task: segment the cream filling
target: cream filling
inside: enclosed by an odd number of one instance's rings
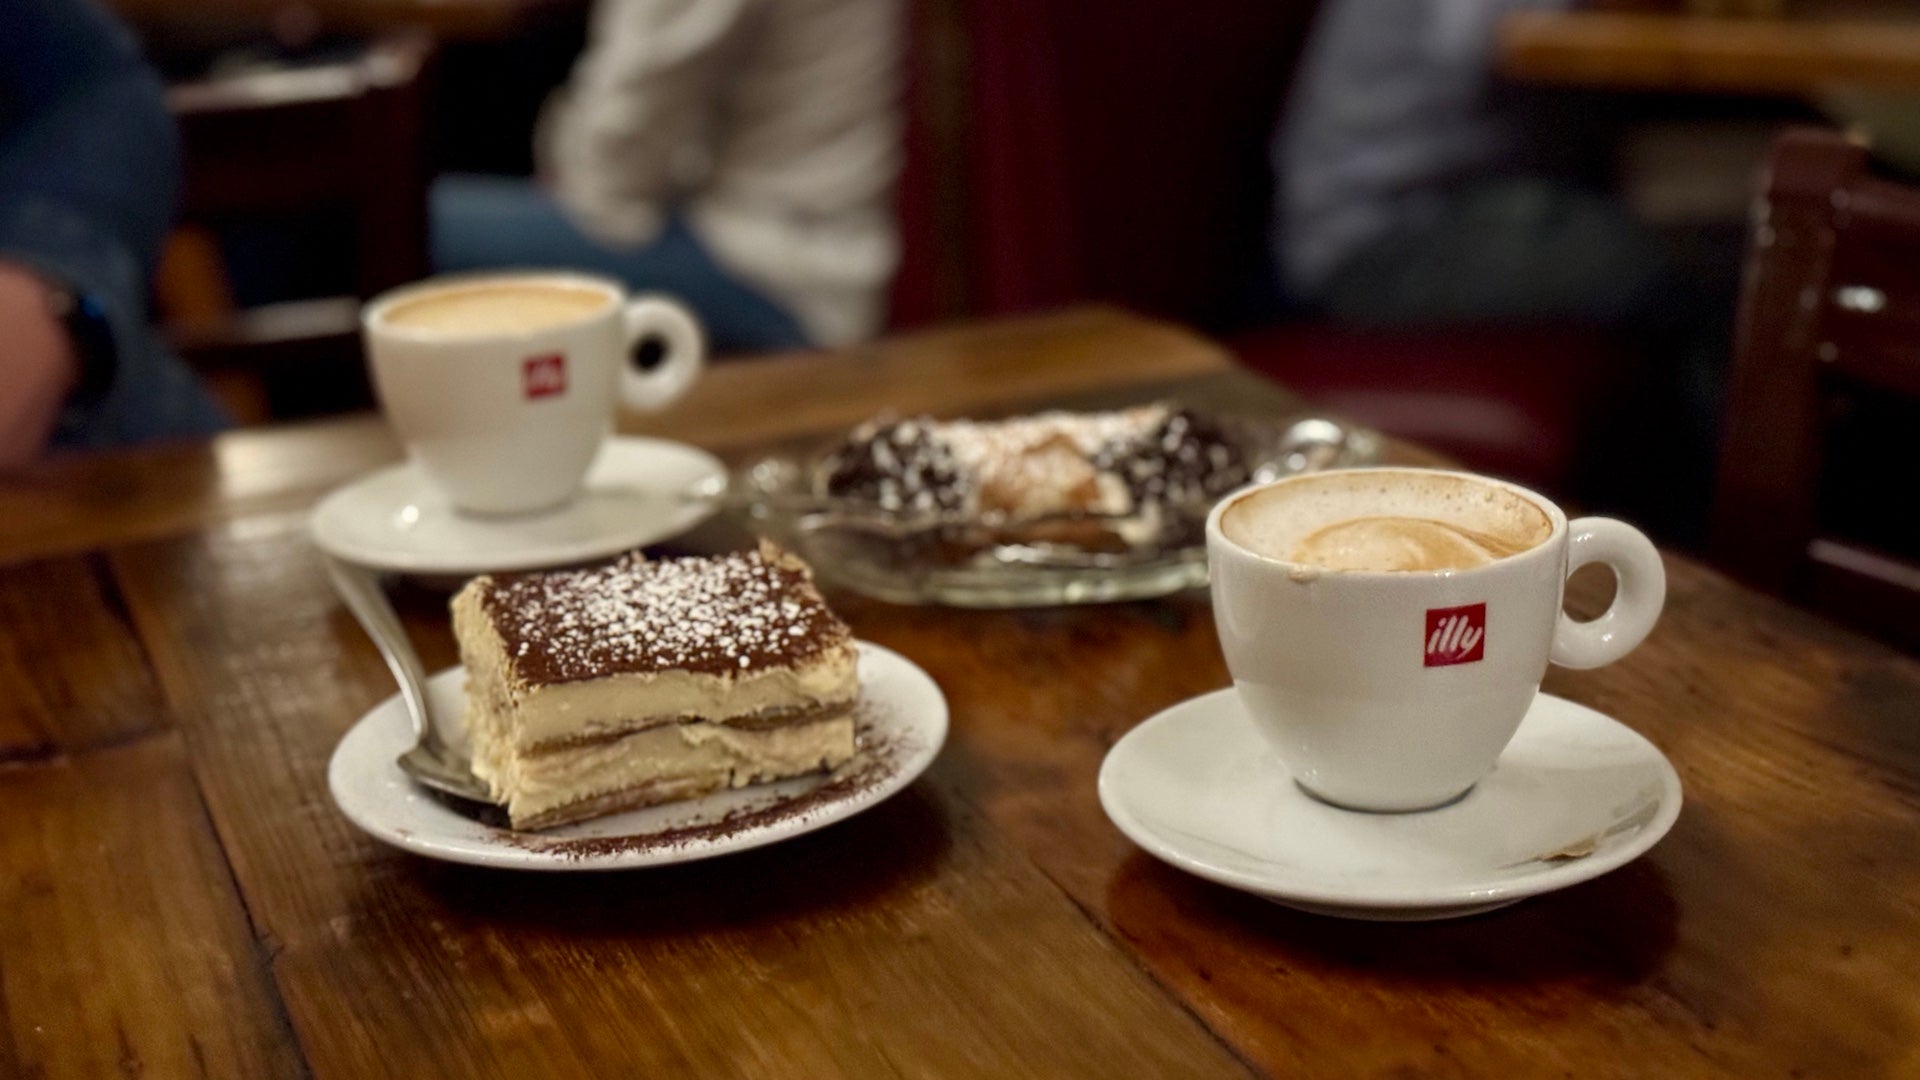
[[[632,731],[691,717],[715,721],[737,720],[765,713],[806,710],[851,702],[857,693],[856,658],[850,648],[842,655],[834,653],[801,667],[774,669],[735,677],[676,671],[617,675],[604,678],[529,687],[516,695],[511,741],[522,750],[562,740]]]
[[[699,788],[739,787],[833,768],[851,758],[854,750],[854,723],[851,713],[818,721],[754,731],[697,721],[652,728],[605,743],[528,755],[509,753],[474,760],[474,768],[519,821],[584,800],[662,781],[701,781]]]

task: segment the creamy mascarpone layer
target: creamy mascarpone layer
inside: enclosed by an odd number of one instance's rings
[[[688,783],[697,791],[744,786],[833,768],[851,758],[854,750],[854,722],[850,712],[830,718],[755,731],[700,721],[655,727],[603,743],[529,755],[511,753],[474,757],[474,770],[504,802],[517,825],[566,806],[645,785]]]
[[[514,697],[517,719],[509,739],[521,749],[564,744],[569,740],[633,731],[690,717],[716,721],[737,720],[768,713],[797,711],[850,703],[857,692],[854,657],[824,657],[822,663],[735,677],[676,671],[628,675],[527,688]]]

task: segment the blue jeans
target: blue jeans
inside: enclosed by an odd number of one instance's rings
[[[636,291],[670,293],[691,307],[703,319],[713,351],[720,353],[801,348],[811,344],[792,315],[721,268],[681,219],[672,217],[660,236],[645,246],[629,249],[613,248],[583,233],[542,190],[525,178],[456,174],[439,177],[430,193],[432,260],[437,273],[511,268],[573,269],[622,280]]]

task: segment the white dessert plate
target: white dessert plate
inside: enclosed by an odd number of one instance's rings
[[[697,800],[661,805],[539,832],[516,832],[486,822],[412,783],[394,759],[413,743],[413,732],[398,696],[387,699],[362,718],[339,743],[329,765],[329,784],[336,803],[353,823],[379,840],[417,854],[458,863],[536,871],[611,870],[688,862],[780,842],[846,819],[883,801],[915,779],[936,757],[946,737],[949,710],[933,679],[905,657],[876,645],[860,642],[858,668],[862,698],[857,717],[859,746],[854,759],[834,773],[715,793]],[[432,676],[427,689],[435,709],[462,709],[465,689],[465,672],[457,666]]]
[[[333,556],[364,567],[389,572],[448,575],[547,568],[600,558],[679,535],[711,515],[718,505],[694,493],[725,484],[723,463],[701,450],[673,441],[635,437],[611,437],[588,471],[581,495],[559,509],[534,515],[491,517],[458,513],[412,462],[375,471],[327,495],[312,514],[311,531],[317,545]]]
[[[1123,833],[1157,858],[1201,877],[1312,913],[1384,921],[1434,920],[1475,914],[1597,877],[1642,855],[1668,831],[1682,807],[1679,778],[1663,754],[1642,736],[1599,712],[1542,692],[1493,771],[1462,799],[1433,811],[1381,815],[1340,809],[1314,799],[1299,788],[1253,726],[1236,692],[1229,689],[1190,699],[1143,722],[1110,749],[1099,775],[1099,793],[1104,810]]]

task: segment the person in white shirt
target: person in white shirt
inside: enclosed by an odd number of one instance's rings
[[[901,0],[599,0],[588,45],[567,86],[549,103],[535,138],[543,191],[509,178],[447,177],[435,186],[435,268],[447,272],[505,266],[569,266],[620,277],[637,289],[675,292],[701,312],[717,347],[723,350],[845,344],[870,336],[880,327],[899,245],[891,198],[901,159]]]

